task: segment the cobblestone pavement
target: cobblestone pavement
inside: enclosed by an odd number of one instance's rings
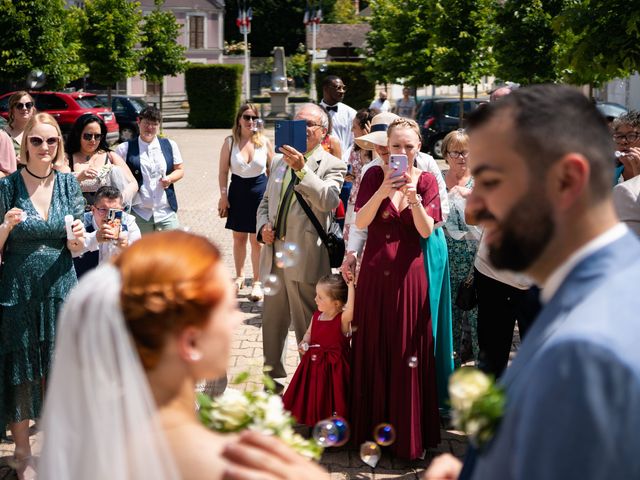
[[[231,232],[224,228],[224,220],[217,216],[218,189],[217,185],[218,157],[221,146],[229,131],[224,130],[168,129],[164,132],[178,144],[185,162],[185,178],[176,185],[179,208],[179,216],[182,226],[211,239],[221,250],[226,265],[233,273],[232,240]],[[424,460],[413,462],[395,460],[385,453],[375,469],[370,468],[360,460],[358,452],[343,450],[326,452],[321,462],[331,473],[332,478],[371,479],[416,479],[435,455],[448,451],[461,458],[466,448],[466,438],[459,433],[442,428],[442,441],[437,450],[428,451]],[[261,320],[262,305],[250,302],[247,297],[251,288],[247,286],[239,291],[238,300],[244,316],[244,323],[235,330],[228,373],[229,377],[248,370],[251,374],[248,383],[233,388],[250,389],[261,388],[262,347]],[[0,480],[16,478],[7,465],[13,451],[13,444],[3,442],[0,446]],[[287,350],[286,369],[290,379],[298,363],[295,336],[290,332]],[[247,256],[244,276],[251,278],[251,266]]]

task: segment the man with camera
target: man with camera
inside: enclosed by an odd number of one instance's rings
[[[134,216],[123,211],[123,195],[117,188],[110,186],[103,186],[96,193],[94,203],[90,211],[84,214],[84,223],[86,232],[85,237],[85,248],[81,258],[74,259],[74,263],[78,277],[120,252],[120,250],[141,238],[141,233]]]
[[[323,149],[320,143],[327,133],[328,119],[326,112],[316,104],[305,104],[298,112],[295,119],[306,121],[306,153],[298,151],[290,145],[283,145],[274,159],[267,187],[257,212],[257,238],[266,246],[261,250],[260,277],[274,276],[280,288],[271,295],[265,296],[263,316],[263,344],[266,366],[271,368],[270,375],[274,378],[283,378],[287,376],[284,366],[285,343],[289,326],[293,322],[297,340],[301,342],[310,322],[315,306],[315,285],[322,276],[330,273],[329,255],[311,221],[296,197],[296,192],[304,199],[320,223],[326,230],[330,223],[331,212],[338,206],[340,189],[346,172],[346,164]],[[281,268],[274,263],[274,255],[283,249],[285,242],[297,246],[300,260],[294,265]]]

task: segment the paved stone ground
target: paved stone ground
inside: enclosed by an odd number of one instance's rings
[[[194,232],[207,236],[221,249],[226,266],[233,272],[232,239],[230,231],[224,229],[224,220],[217,216],[218,189],[217,184],[218,156],[223,140],[230,133],[225,130],[168,129],[164,132],[178,143],[185,162],[185,178],[175,186],[180,207],[179,215],[182,225]],[[371,479],[416,479],[436,454],[450,452],[460,457],[464,454],[467,439],[458,432],[442,428],[442,441],[437,450],[428,451],[424,461],[408,462],[396,460],[385,454],[375,469],[370,468],[360,460],[358,452],[343,450],[326,452],[321,462],[331,472],[332,478]],[[262,345],[261,326],[262,305],[250,302],[247,298],[250,290],[248,286],[239,291],[238,301],[244,316],[244,321],[234,334],[232,354],[228,373],[230,377],[249,369],[251,375],[247,383],[236,388],[261,388]],[[0,480],[15,478],[7,464],[13,452],[13,444],[3,442],[0,446]],[[298,361],[294,334],[290,332],[287,353],[286,367],[290,380]],[[251,279],[251,267],[248,259],[244,275]],[[32,441],[36,439],[38,435],[32,435]]]

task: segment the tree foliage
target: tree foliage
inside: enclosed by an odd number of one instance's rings
[[[352,0],[336,0],[335,2],[333,15],[335,23],[350,24],[359,23],[360,19],[356,15],[354,5]]]
[[[369,22],[372,28],[367,37],[368,49],[365,61],[369,77],[381,83],[402,82],[415,85],[432,83],[433,77],[431,50],[429,46],[431,36],[431,28],[430,3],[423,0],[373,0],[370,4],[372,12]]]
[[[78,56],[79,43],[73,36],[74,19],[72,13],[64,8],[65,0],[0,0],[0,32],[0,80],[18,87],[23,87],[25,78],[30,71],[35,69],[42,70],[47,76],[47,88],[57,89],[82,76],[85,68]]]
[[[80,53],[82,58],[88,67],[91,77],[96,81],[111,88],[117,81],[125,79],[138,73],[140,52],[136,49],[136,45],[140,40],[140,26],[142,15],[139,3],[126,0],[86,0],[84,11],[80,9],[80,37],[82,45]]]
[[[494,39],[493,51],[497,64],[495,71],[496,76],[502,79],[524,84],[553,82],[558,79],[557,61],[558,43],[558,34],[554,31],[552,23],[555,17],[562,12],[563,0],[494,0],[494,6],[493,29],[490,36]]]
[[[188,64],[185,57],[186,47],[177,43],[181,28],[172,12],[160,10],[165,0],[155,0],[156,9],[144,18],[142,28],[141,55],[139,68],[142,76],[156,82],[162,82],[164,76],[174,76],[185,71]]]
[[[598,85],[616,77],[624,77],[640,69],[640,8],[630,8],[629,0],[566,0],[564,8],[555,20],[553,25],[559,37],[558,58],[561,78],[570,83]]]

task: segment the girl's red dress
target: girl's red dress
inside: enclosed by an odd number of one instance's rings
[[[348,362],[349,354],[349,338],[344,335],[341,328],[342,312],[330,320],[318,320],[322,312],[316,311],[313,316],[309,346],[309,350],[303,355],[300,363],[283,398],[285,408],[291,412],[300,424],[311,426],[322,420],[330,417],[335,414],[343,417],[347,416],[348,380],[350,375]]]

